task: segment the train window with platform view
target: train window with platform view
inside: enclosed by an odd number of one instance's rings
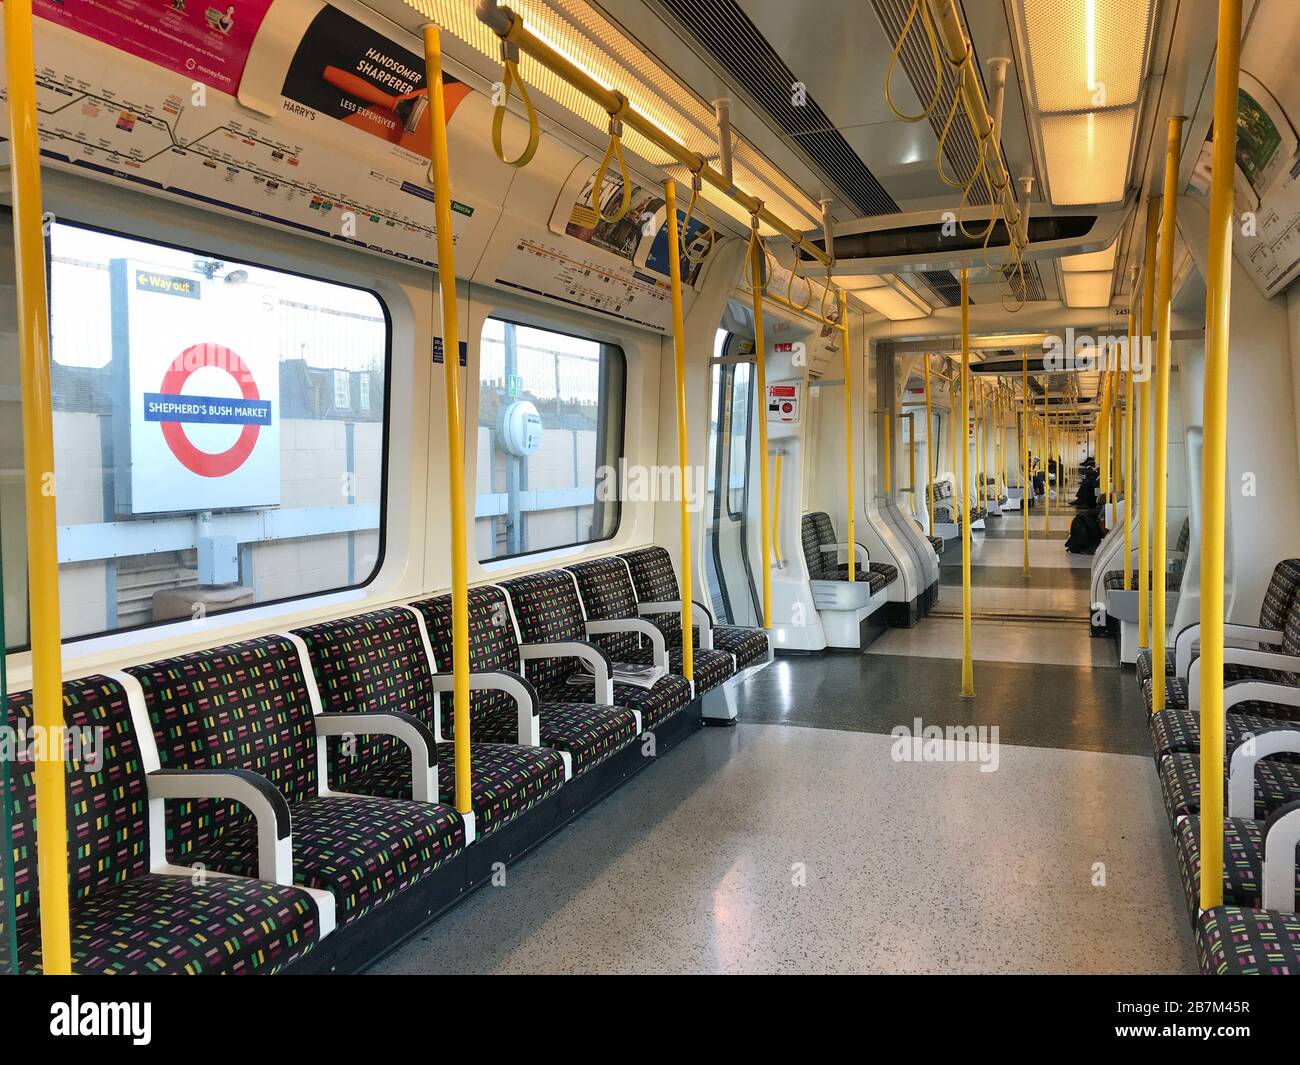
[[[362,585],[376,573],[382,555],[385,409],[386,388],[390,327],[382,301],[368,291],[58,222],[51,227],[49,243],[53,411],[63,637],[96,635]],[[10,648],[27,644],[24,603],[8,596],[6,635]],[[22,508],[5,507],[5,562],[21,554]]]
[[[610,539],[616,532],[620,521],[626,362],[620,346],[489,317],[485,323],[481,339],[475,539],[480,562]]]

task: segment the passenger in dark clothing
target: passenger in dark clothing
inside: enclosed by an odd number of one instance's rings
[[[1094,508],[1080,513],[1072,520],[1069,537],[1065,543],[1066,550],[1071,553],[1093,554],[1106,533],[1100,508]]]

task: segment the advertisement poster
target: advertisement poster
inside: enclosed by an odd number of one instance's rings
[[[34,14],[94,39],[229,94],[236,94],[251,45],[273,0],[34,0]]]
[[[428,159],[431,153],[431,127],[423,57],[404,48],[335,7],[322,7],[306,29],[286,73],[282,94],[289,101]],[[448,121],[471,89],[444,72],[444,92]]]
[[[128,436],[118,460],[130,465],[117,476],[117,506],[120,513],[142,514],[273,505],[280,503],[279,362],[275,347],[275,295],[265,287],[133,259],[113,259],[110,264],[116,388],[126,391],[130,413]]]

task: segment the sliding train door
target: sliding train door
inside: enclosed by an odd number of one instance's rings
[[[716,341],[710,376],[711,388],[704,551],[711,607],[718,621],[742,625],[761,625],[757,590],[748,548],[751,455],[755,425],[755,393],[752,342],[720,329]]]

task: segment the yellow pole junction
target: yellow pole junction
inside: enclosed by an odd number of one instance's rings
[[[33,722],[50,740],[34,765],[42,966],[46,975],[68,975],[71,971],[65,780],[60,608],[48,316],[31,0],[6,0],[4,10],[16,280],[28,566]]]
[[[750,242],[750,258],[755,338],[755,366],[759,416],[758,420],[759,436],[760,511],[763,517],[760,523],[763,627],[770,630],[772,623],[772,598],[771,575],[772,545],[767,413],[767,392],[763,311],[763,295],[764,255],[758,231],[758,217],[752,220],[752,232]],[[852,510],[848,520],[852,524]]]
[[[1022,348],[1022,388],[1023,410],[1020,437],[1023,470],[1022,477],[1023,576],[1030,577],[1029,530],[1029,495],[1032,482],[1029,459],[1029,435],[1031,420],[1031,410],[1027,368],[1028,364],[1027,348]]]
[[[1150,367],[1147,367],[1146,379],[1138,387],[1138,434],[1139,546],[1138,577],[1139,581],[1138,644],[1143,650],[1150,647],[1149,623],[1150,593],[1150,522],[1153,504],[1150,453],[1152,444]],[[1143,268],[1143,289],[1141,325],[1142,333],[1140,340],[1145,352],[1148,339],[1152,336],[1156,275],[1157,233],[1160,203],[1159,197],[1148,200]]]
[[[1130,367],[1125,377],[1124,458],[1126,465],[1124,505],[1124,554],[1125,590],[1131,590],[1132,572],[1132,526],[1131,521],[1135,500],[1135,480],[1140,484],[1135,468],[1134,457],[1136,422],[1135,397],[1135,377],[1133,369],[1134,349],[1140,338],[1136,336],[1138,316],[1133,313],[1130,317],[1130,331],[1134,334],[1130,341]]]
[[[684,489],[689,468],[685,365],[685,349],[680,257],[677,253],[680,247],[676,181],[668,180],[665,184],[665,192],[673,332],[678,450],[678,462],[683,489],[680,500],[679,517],[681,588],[682,674],[693,687],[693,626],[691,529],[688,494]],[[765,425],[766,405],[765,399],[761,407]],[[778,458],[778,506],[780,467]],[[766,448],[762,452],[766,466]]]
[[[1228,369],[1232,254],[1233,200],[1241,28],[1241,0],[1220,0],[1214,107],[1208,272],[1208,314],[1205,358],[1202,478],[1203,486],[1203,519],[1201,531],[1200,690],[1201,867],[1200,904],[1202,911],[1223,904],[1224,780],[1225,729],[1223,700],[1224,548]]]
[[[927,354],[923,356],[926,415],[926,459],[928,494],[928,536],[934,537],[934,484],[933,429],[932,402],[930,376],[930,356]]]
[[[1152,661],[1161,668],[1153,668],[1152,713],[1158,713],[1166,707],[1166,672],[1164,668],[1167,636],[1166,619],[1167,486],[1168,466],[1168,400],[1171,366],[1171,310],[1177,201],[1177,182],[1183,117],[1172,117],[1168,119],[1166,164],[1159,249],[1159,277],[1156,309],[1158,340],[1154,379],[1154,442],[1152,559],[1153,593],[1151,627]]]
[[[455,259],[440,31],[435,25],[425,25],[423,32],[427,82],[432,105],[432,146],[439,290],[441,296],[444,382],[451,538],[454,717],[455,805],[460,814],[472,814],[470,758],[470,719],[468,587],[466,555],[466,516],[462,420],[460,391],[459,336]]]
[[[974,696],[971,620],[971,524],[969,509],[964,507],[961,527],[962,543],[962,599],[963,624],[962,696],[969,697]],[[968,270],[963,268],[961,274],[961,322],[962,338],[961,401],[962,407],[960,423],[963,440],[961,459],[961,475],[963,500],[969,499],[970,448],[966,441],[967,410],[970,393],[970,371]]]
[[[844,438],[845,443],[846,489],[848,560],[848,579],[851,583],[857,579],[854,459],[853,390],[852,359],[849,347],[849,335],[847,315],[847,296],[842,288],[838,293],[842,359]]]

